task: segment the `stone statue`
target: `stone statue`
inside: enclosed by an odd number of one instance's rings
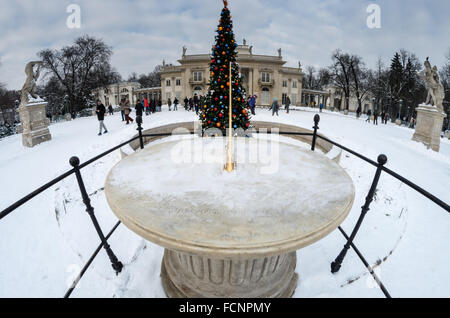
[[[280,47],[278,50],[278,55],[281,59],[282,55],[282,50]]]
[[[301,68],[302,70],[302,66],[300,60],[298,64],[300,70]]]
[[[243,45],[246,46],[247,44],[245,37],[243,40]]]
[[[184,45],[183,48],[183,52],[182,56],[185,57],[186,55],[187,49]]]
[[[251,46],[250,45],[249,50],[250,55],[254,54],[252,53],[253,47],[254,46]]]
[[[33,147],[43,142],[51,140],[51,136],[49,128],[50,121],[46,117],[46,111],[47,103],[37,95],[37,85],[36,85],[40,75],[40,70],[43,62],[39,61],[28,62],[26,66],[25,71],[27,78],[21,92],[21,103],[19,109],[18,109],[21,122],[22,138],[22,144],[26,147]]]
[[[30,103],[30,97],[36,99],[40,99],[36,92],[37,88],[36,84],[40,75],[40,68],[43,62],[39,61],[29,62],[26,66],[25,71],[27,78],[21,92],[21,104],[25,106]]]
[[[442,113],[444,112],[443,107],[443,101],[445,97],[445,91],[443,86],[440,81],[437,67],[435,65],[432,69],[428,56],[424,64],[425,69],[419,73],[420,77],[426,81],[428,88],[428,95],[425,104],[433,105],[438,108],[438,110]]]

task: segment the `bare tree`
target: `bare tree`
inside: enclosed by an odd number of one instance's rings
[[[67,98],[70,112],[78,111],[88,106],[92,103],[92,91],[97,88],[106,86],[120,80],[120,75],[114,70],[110,64],[110,58],[112,54],[112,49],[101,40],[85,35],[75,40],[73,45],[64,47],[60,50],[51,50],[47,49],[37,53],[44,63],[43,66],[49,75],[57,80],[61,85]]]
[[[148,88],[155,87],[160,87],[161,85],[161,75],[162,65],[157,65],[153,71],[147,74],[143,74],[139,75],[135,72],[134,72],[129,76],[128,81],[139,82],[143,88],[144,87]]]
[[[352,83],[351,87],[355,93],[357,100],[359,109],[362,109],[362,101],[366,96],[369,91],[369,86],[368,82],[369,78],[369,72],[365,67],[364,63],[360,57],[355,55],[351,55],[349,60]]]
[[[322,90],[324,86],[329,84],[331,76],[329,70],[326,68],[320,68],[317,72],[315,67],[311,66],[307,66],[306,69],[306,74],[304,84],[304,88],[306,89],[317,90]]]
[[[348,53],[344,53],[339,49],[334,52],[332,56],[332,60],[333,64],[330,68],[331,75],[334,85],[341,89],[345,96],[346,103],[345,107],[347,111],[349,108],[349,101],[351,89],[351,57]]]

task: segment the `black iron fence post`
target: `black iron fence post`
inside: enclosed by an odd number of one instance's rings
[[[341,252],[335,260],[331,265],[331,271],[333,274],[338,272],[340,269],[343,261],[356,236],[359,229],[366,215],[370,209],[370,204],[372,203],[377,187],[382,171],[383,166],[387,163],[388,158],[384,155],[380,155],[378,158],[378,167],[375,176],[368,194],[360,216],[354,229],[350,237]]]
[[[315,124],[313,128],[314,130],[312,142],[312,145],[311,150],[314,151],[315,151],[316,142],[317,138],[317,131],[319,128],[318,123],[319,125],[320,119],[320,117],[317,113],[314,118],[314,124]]]
[[[92,206],[83,181],[79,167],[80,161],[78,157],[73,157],[70,159],[70,163],[74,168],[78,183],[82,197],[83,201],[86,206],[86,210],[91,218],[91,219],[103,245],[112,264],[112,266],[115,271],[117,275],[122,271],[123,265],[117,258],[113,252],[104,235],[102,231],[94,213],[94,209]]]
[[[136,122],[138,126],[137,131],[138,129],[139,134],[140,146],[141,149],[144,149],[144,144],[142,130],[143,130],[142,126],[143,120],[142,121],[142,116],[137,116],[136,121]]]

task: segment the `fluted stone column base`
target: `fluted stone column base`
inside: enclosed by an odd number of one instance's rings
[[[169,298],[288,298],[292,297],[297,286],[298,277],[295,272],[296,264],[296,252],[277,256],[257,259],[239,260],[225,260],[213,259],[174,251],[166,250],[162,264],[161,276],[164,289]]]

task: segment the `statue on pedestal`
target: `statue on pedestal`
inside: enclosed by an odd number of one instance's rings
[[[51,140],[51,135],[49,129],[50,122],[46,116],[46,111],[47,103],[37,95],[37,84],[40,74],[40,70],[43,62],[39,61],[28,62],[26,66],[25,71],[27,77],[21,92],[21,103],[19,109],[18,108],[21,122],[22,136],[22,142],[25,147],[33,147],[43,142]]]
[[[36,83],[39,78],[40,74],[40,69],[43,62],[39,61],[30,62],[26,65],[25,72],[27,76],[26,82],[23,86],[21,93],[21,105],[27,105],[30,101],[30,96],[34,99],[40,99],[36,92],[37,88]]]
[[[420,105],[416,110],[417,112],[417,123],[413,139],[415,141],[421,142],[438,153],[440,149],[440,140],[444,118],[446,117],[443,107],[443,102],[445,95],[444,87],[440,81],[438,71],[436,65],[432,68],[428,57],[424,63],[425,69],[418,74],[423,79],[424,79],[428,87],[428,95],[425,104]]]
[[[428,56],[424,64],[425,65],[425,69],[419,73],[420,77],[426,81],[428,88],[428,95],[425,104],[432,105],[438,108],[438,110],[442,113],[444,112],[443,105],[443,101],[445,97],[445,91],[443,86],[440,81],[437,67],[435,65],[432,69]]]

